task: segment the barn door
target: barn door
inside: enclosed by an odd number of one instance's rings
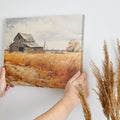
[[[19,47],[19,51],[22,52],[24,52],[24,48],[23,47]]]

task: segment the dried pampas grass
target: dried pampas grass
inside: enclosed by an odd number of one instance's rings
[[[77,89],[79,94],[78,95],[80,99],[83,109],[85,120],[91,120],[91,113],[86,99],[83,89],[81,85],[78,86],[80,87],[75,89]]]
[[[120,107],[120,48],[119,39],[117,44],[118,48],[118,63],[117,70],[114,74],[113,69],[113,65],[112,61],[109,60],[109,56],[107,46],[105,41],[104,44],[104,52],[105,56],[104,60],[102,64],[102,71],[100,71],[100,69],[96,66],[94,62],[93,61],[91,65],[92,67],[93,73],[97,79],[97,85],[98,91],[95,90],[95,91],[97,94],[101,103],[103,110],[104,113],[107,119],[108,120],[120,120],[120,113],[119,115]]]

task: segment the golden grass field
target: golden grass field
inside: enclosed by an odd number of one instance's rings
[[[64,88],[68,80],[79,70],[82,65],[81,59],[82,53],[73,53],[67,52],[63,54],[47,53],[49,52],[39,53],[10,53],[6,51],[5,52],[4,65],[6,69],[6,79],[8,84],[17,85],[34,86],[41,87],[60,88]]]

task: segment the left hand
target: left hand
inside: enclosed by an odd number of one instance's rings
[[[6,84],[5,75],[6,71],[5,73],[5,68],[1,67],[0,70],[0,97],[3,97],[8,89],[9,89],[10,86]]]

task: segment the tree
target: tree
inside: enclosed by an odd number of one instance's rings
[[[81,46],[79,42],[74,39],[70,40],[68,43],[68,47],[65,49],[69,52],[80,52],[81,48]]]

